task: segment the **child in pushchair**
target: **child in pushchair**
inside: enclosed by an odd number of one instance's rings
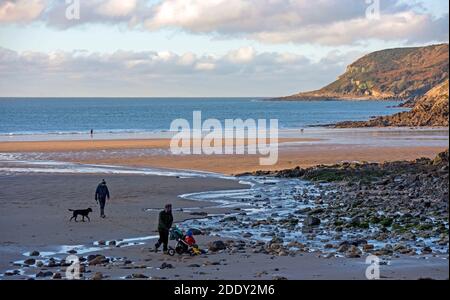
[[[196,242],[193,236],[192,230],[188,230],[185,235],[182,230],[177,227],[175,227],[170,230],[170,240],[174,240],[177,242],[175,248],[169,247],[168,253],[171,257],[177,253],[180,255],[187,253],[191,255],[198,255],[202,253],[202,252],[196,244]]]

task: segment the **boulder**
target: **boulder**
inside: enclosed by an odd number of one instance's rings
[[[309,216],[305,219],[304,224],[304,225],[309,226],[316,226],[320,225],[321,221],[319,218],[311,216]]]
[[[213,252],[219,251],[221,250],[225,250],[226,248],[226,246],[224,242],[220,240],[216,241],[214,241],[208,244],[208,249]]]
[[[102,280],[104,277],[102,273],[100,272],[96,272],[91,278],[91,280]]]

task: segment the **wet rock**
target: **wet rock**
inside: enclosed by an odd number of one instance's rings
[[[393,250],[385,247],[377,251],[373,252],[374,255],[379,256],[389,256],[393,254]]]
[[[36,261],[34,258],[29,258],[25,260],[24,263],[26,265],[34,265]]]
[[[189,265],[188,266],[188,267],[193,268],[197,268],[202,267],[198,264],[191,264]]]
[[[306,247],[306,245],[302,243],[296,241],[292,241],[287,244],[287,248],[289,249],[290,248],[296,248],[300,250],[298,251],[303,251]]]
[[[118,243],[114,240],[110,241],[109,241],[108,245],[111,246],[116,246],[117,244]]]
[[[346,257],[349,258],[357,258],[361,257],[361,250],[357,247],[353,245],[347,250],[347,252],[345,254]]]
[[[40,252],[35,250],[36,251],[33,251],[28,255],[33,256],[39,256],[40,254]]]
[[[367,244],[363,245],[363,249],[366,253],[367,252],[374,250],[374,245],[372,244]]]
[[[102,245],[100,246],[106,245],[106,241],[102,240],[99,240],[98,243],[98,245]]]
[[[132,273],[131,278],[136,279],[145,279],[149,278],[149,277],[145,275],[140,273],[135,273],[137,274],[133,274]]]
[[[174,268],[172,264],[164,262],[160,267],[160,269],[172,269]]]
[[[207,261],[206,260],[205,265],[209,266],[207,265],[215,265],[213,266],[221,265],[220,261]]]
[[[41,271],[37,273],[36,276],[38,278],[42,278],[51,277],[53,276],[53,272],[49,271]]]
[[[43,267],[44,265],[43,261],[39,261],[41,260],[37,261],[36,262],[36,267]]]
[[[98,255],[96,256],[90,260],[88,258],[88,264],[91,266],[99,265],[102,264],[107,263],[110,261],[105,256],[101,255]]]
[[[309,216],[305,219],[304,224],[307,226],[316,226],[320,225],[321,221],[319,218],[311,216]]]
[[[342,244],[338,247],[337,252],[342,253],[347,252],[349,250],[350,246],[349,244],[345,243],[343,244]]]
[[[62,279],[62,277],[61,273],[57,272],[55,274],[54,272],[52,279]]]
[[[7,271],[3,274],[6,276],[10,276],[19,275],[20,273],[20,271],[18,270],[14,270],[12,271]]]
[[[191,212],[190,215],[195,216],[206,216],[209,214],[206,212]]]
[[[91,254],[87,256],[87,260],[88,262],[96,258],[99,254]]]
[[[55,258],[50,258],[46,266],[46,267],[51,268],[57,267],[61,265],[61,264],[54,259]]]
[[[433,252],[431,247],[427,246],[422,249],[422,253],[427,254],[429,254]]]
[[[224,242],[220,240],[216,241],[214,241],[208,244],[208,249],[213,252],[216,252],[221,250],[225,250],[226,248],[226,246]]]
[[[237,221],[237,217],[235,216],[229,216],[224,218],[219,222],[233,222]]]
[[[104,279],[104,277],[102,273],[100,272],[96,272],[91,278],[91,280],[100,280]]]
[[[189,230],[191,231],[193,235],[202,235],[203,233],[200,229],[194,228],[190,228]]]

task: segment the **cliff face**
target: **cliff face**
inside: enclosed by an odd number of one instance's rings
[[[429,91],[423,96],[417,99],[412,109],[407,112],[398,113],[392,116],[378,117],[366,122],[345,122],[339,123],[335,126],[341,128],[352,127],[374,127],[397,126],[406,126],[410,127],[423,126],[442,126],[444,127],[449,126],[449,79],[440,84]]]
[[[286,100],[300,100],[365,99],[413,99],[421,96],[433,87],[443,82],[448,76],[449,61],[448,44],[442,44],[423,47],[390,49],[375,52],[365,56],[348,66],[346,72],[334,82],[319,90],[297,94],[279,99]]]

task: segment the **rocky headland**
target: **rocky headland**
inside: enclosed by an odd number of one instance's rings
[[[318,90],[307,92],[302,92],[291,96],[276,98],[275,100],[291,101],[332,100],[376,100],[387,99],[412,100],[423,95],[429,90],[445,81],[448,77],[449,61],[449,51],[448,44],[440,44],[431,46],[389,49],[374,52],[364,56],[348,66],[345,73],[332,83]]]

